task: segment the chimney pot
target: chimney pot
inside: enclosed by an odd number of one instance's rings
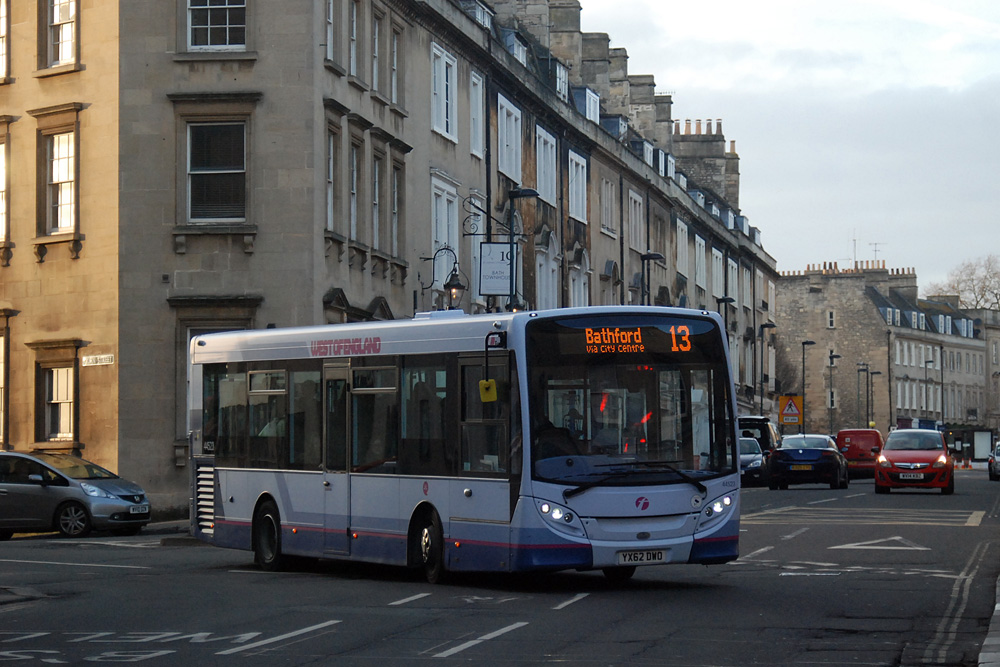
[[[702,130],[701,119],[696,119],[695,124],[695,132],[698,136],[702,134]]]

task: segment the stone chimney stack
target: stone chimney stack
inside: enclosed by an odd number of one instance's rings
[[[581,13],[581,6],[579,0],[550,0],[549,7],[549,17],[551,22],[550,33],[550,49],[553,55],[562,61],[569,69],[569,81],[574,85],[583,85],[581,76],[583,44],[580,19]]]

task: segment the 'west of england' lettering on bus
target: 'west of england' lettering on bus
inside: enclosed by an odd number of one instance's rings
[[[644,352],[644,347],[642,340],[641,328],[626,329],[605,327],[599,329],[585,328],[587,354],[627,353]]]
[[[315,340],[310,342],[310,353],[312,357],[322,357],[378,354],[381,350],[381,337],[365,337],[363,338],[351,338],[324,340]]]

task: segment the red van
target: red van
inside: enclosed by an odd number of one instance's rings
[[[847,460],[851,477],[874,476],[876,458],[884,443],[883,438],[879,430],[875,429],[845,429],[838,432],[836,438],[837,447]],[[876,453],[871,453],[874,448]]]

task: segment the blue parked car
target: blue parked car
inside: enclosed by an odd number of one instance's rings
[[[849,470],[847,460],[838,449],[834,440],[827,435],[815,434],[785,436],[782,440],[780,447],[772,452],[768,461],[768,485],[771,490],[787,489],[789,484],[805,484],[828,483],[831,489],[847,489],[849,484]]]

